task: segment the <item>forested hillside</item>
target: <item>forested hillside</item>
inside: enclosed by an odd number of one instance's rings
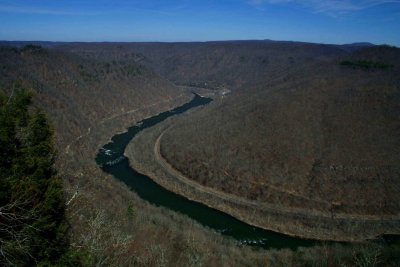
[[[244,89],[221,100],[220,104],[175,125],[164,134],[161,145],[161,152],[170,163],[187,176],[203,185],[251,200],[291,207],[357,215],[399,215],[400,129],[399,111],[400,89],[399,71],[400,49],[388,47],[375,47],[359,50],[345,56],[341,56],[328,61],[302,65],[302,70],[289,73],[278,82],[272,83],[266,77],[255,86]],[[345,60],[359,62],[381,62],[368,68],[339,64]],[[383,65],[392,66],[387,68],[379,68]]]
[[[20,266],[65,264],[95,266],[262,266],[266,265],[358,266],[379,260],[389,266],[396,266],[399,247],[379,243],[345,244],[326,244],[296,250],[261,250],[246,246],[204,227],[185,216],[147,203],[123,184],[101,171],[94,159],[99,148],[110,140],[113,135],[146,118],[188,102],[192,96],[189,86],[207,88],[220,94],[224,88],[232,92],[222,96],[215,95],[212,104],[177,121],[161,138],[161,153],[169,163],[192,180],[208,187],[242,199],[294,208],[340,214],[379,216],[396,216],[399,211],[399,87],[399,52],[397,48],[356,45],[341,46],[269,41],[235,41],[196,43],[4,43],[0,48],[1,131],[0,135],[1,223],[10,225],[12,218],[3,216],[10,205],[21,222],[17,227],[0,228],[0,238],[4,264],[12,265],[7,259],[17,260]],[[33,93],[32,104],[28,107],[30,97],[18,88],[27,88]],[[30,196],[19,207],[19,194]],[[33,238],[23,239],[26,232]],[[13,242],[22,236],[22,242]],[[47,116],[54,126],[49,126]]]
[[[181,43],[112,43],[100,45],[96,44],[69,44],[61,45],[58,49],[80,55],[85,58],[107,59],[118,58],[131,58],[149,67],[162,76],[177,84],[204,87],[212,89],[223,87],[234,89],[255,84],[260,81],[280,77],[289,71],[300,70],[306,64],[340,55],[346,54],[347,47],[290,42],[256,41],[232,41],[227,42]]]
[[[160,100],[169,100],[173,97],[181,95],[182,91],[166,80],[155,74],[151,70],[129,58],[119,59],[112,58],[101,60],[83,58],[77,55],[33,45],[27,45],[19,48],[13,47],[0,47],[0,88],[10,93],[15,83],[30,88],[35,92],[34,103],[45,110],[54,123],[56,131],[61,131],[57,138],[57,143],[65,146],[78,136],[87,132],[88,128],[107,118],[127,112],[133,109],[151,105]]]

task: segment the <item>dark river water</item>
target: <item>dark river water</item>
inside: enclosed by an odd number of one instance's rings
[[[106,172],[113,175],[117,179],[123,182],[134,191],[143,199],[156,206],[161,206],[186,215],[203,225],[223,235],[232,237],[242,244],[244,244],[266,248],[288,248],[295,249],[301,246],[310,246],[316,243],[314,241],[301,239],[261,229],[242,222],[229,215],[194,201],[189,200],[184,197],[167,190],[151,180],[150,178],[137,172],[129,166],[129,161],[123,154],[126,147],[131,140],[141,131],[163,121],[169,117],[182,113],[192,108],[205,105],[212,101],[211,99],[202,97],[195,95],[192,101],[174,109],[144,120],[131,127],[124,133],[115,135],[110,143],[103,146],[99,151],[96,158],[97,164]]]

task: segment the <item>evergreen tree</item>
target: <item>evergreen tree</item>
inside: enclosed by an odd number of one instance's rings
[[[0,265],[21,266],[31,266],[35,265],[48,266],[63,265],[68,264],[64,260],[68,252],[67,226],[65,218],[65,201],[62,188],[62,183],[53,167],[56,154],[53,141],[53,132],[44,113],[40,111],[29,112],[29,106],[31,102],[31,94],[24,90],[18,90],[12,97],[6,97],[0,94]]]

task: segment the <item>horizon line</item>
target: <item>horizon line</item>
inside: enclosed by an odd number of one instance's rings
[[[360,45],[365,44],[363,45],[380,46],[390,46],[400,48],[400,46],[395,45],[387,43],[378,44],[367,41],[360,41],[345,43],[321,43],[309,41],[284,40],[261,39],[228,39],[224,40],[208,40],[202,41],[198,40],[184,41],[160,41],[154,40],[150,41],[68,41],[32,40],[0,40],[0,42],[21,43],[30,43],[28,42],[37,43],[87,43],[85,44],[94,43],[101,43],[105,44],[120,43],[126,44],[133,43],[167,43],[171,44],[174,43],[202,43],[225,42],[280,42],[303,43],[307,44],[328,45],[355,45],[359,44]]]

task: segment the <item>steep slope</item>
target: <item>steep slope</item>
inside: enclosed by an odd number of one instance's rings
[[[142,119],[186,102],[192,96],[186,91],[175,87],[170,81],[180,84],[204,86],[205,81],[212,88],[224,85],[236,92],[221,101],[215,101],[211,110],[183,123],[192,127],[195,122],[199,130],[190,151],[180,146],[191,140],[187,134],[194,133],[189,127],[186,134],[178,128],[170,145],[179,149],[186,155],[197,150],[199,145],[203,145],[204,153],[198,157],[205,160],[207,172],[217,172],[212,166],[222,166],[214,156],[226,155],[225,146],[209,155],[208,145],[217,143],[218,138],[228,145],[238,141],[238,154],[255,147],[254,139],[263,143],[266,136],[263,131],[266,127],[265,105],[276,103],[267,101],[274,91],[286,91],[285,95],[276,94],[277,107],[276,116],[280,117],[279,103],[291,103],[296,108],[296,99],[291,96],[292,84],[298,84],[296,91],[302,91],[304,78],[321,66],[302,71],[309,64],[347,53],[340,47],[280,42],[272,46],[266,42],[218,42],[214,43],[176,44],[78,44],[52,43],[44,44],[52,49],[45,49],[20,43],[18,48],[5,47],[0,49],[0,88],[10,94],[15,80],[35,91],[35,104],[49,113],[57,132],[61,169],[60,175],[65,183],[68,217],[71,223],[73,245],[81,252],[89,253],[91,265],[123,265],[156,266],[162,265],[185,266],[195,263],[211,266],[241,266],[245,265],[262,266],[267,262],[277,262],[286,265],[300,262],[299,256],[308,253],[324,262],[326,254],[335,253],[335,248],[300,249],[301,253],[286,251],[261,251],[242,246],[211,231],[183,216],[148,204],[127,188],[99,170],[93,159],[99,146],[105,143],[115,132],[120,131]],[[311,107],[306,108],[311,114],[315,111],[308,98],[314,93],[307,94],[304,90],[302,101]],[[336,79],[315,78],[317,85],[325,86]],[[286,115],[296,122],[296,111],[302,111],[301,106]],[[252,160],[246,153],[241,157],[249,161],[237,162],[237,166],[243,166]],[[243,129],[242,121],[249,113],[251,117],[245,120],[250,130]],[[354,76],[352,69],[340,69],[350,77]],[[370,75],[356,69],[356,75],[364,77]],[[350,247],[348,255],[351,263],[354,247]],[[219,121],[209,128],[207,122],[214,119]],[[289,196],[284,193],[280,199],[284,204]],[[394,79],[391,75],[382,76],[383,81]],[[330,68],[322,68],[321,74],[329,73]],[[208,175],[210,183],[206,186],[213,186],[212,175]],[[179,144],[175,139],[181,135],[183,144]],[[216,163],[209,162],[210,156],[216,159]],[[260,197],[256,196],[243,196],[252,199]],[[194,162],[192,168],[200,170]],[[175,158],[174,165],[181,164]],[[385,99],[394,96],[391,92]],[[280,129],[275,135],[285,132]],[[283,145],[278,143],[277,148],[281,149]],[[314,203],[320,203],[316,196]],[[237,132],[245,130],[243,135]],[[297,206],[291,202],[288,206]],[[204,136],[211,137],[204,141]],[[166,145],[163,137],[162,146]],[[229,190],[229,179],[226,183]]]
[[[58,49],[69,51],[80,55],[86,58],[98,58],[110,60],[121,58],[132,58],[149,67],[162,76],[177,84],[211,88],[226,87],[230,89],[235,89],[245,85],[248,86],[266,78],[278,77],[288,71],[301,68],[302,65],[321,59],[344,54],[347,52],[340,47],[336,46],[292,42],[258,41],[231,41],[225,42],[183,43],[143,43],[77,44],[63,45]]]
[[[400,49],[385,47],[372,47],[333,60],[304,65],[302,71],[296,71],[274,82],[266,80],[246,89],[234,93],[214,104],[213,108],[182,120],[165,132],[161,140],[161,153],[169,163],[186,176],[201,184],[219,191],[262,203],[275,204],[283,207],[325,212],[332,215],[341,214],[367,216],[398,216],[400,209],[400,169],[400,75],[398,63],[400,59]],[[340,65],[343,60],[366,60],[382,62],[393,67],[386,69],[367,69]]]
[[[160,77],[146,67],[130,59],[108,60],[85,59],[74,54],[52,49],[46,49],[39,46],[28,45],[21,48],[5,47],[0,47],[0,87],[10,93],[16,82],[27,88],[32,88],[35,92],[35,103],[48,113],[59,133],[57,136],[59,144],[66,145],[75,138],[87,132],[87,129],[102,121],[127,112],[133,110],[149,106],[161,101],[169,101],[183,94],[183,91],[164,79]]]

